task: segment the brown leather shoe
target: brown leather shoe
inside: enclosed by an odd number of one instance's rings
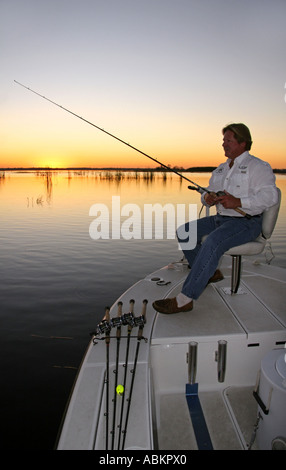
[[[191,311],[193,308],[193,301],[191,301],[187,304],[181,307],[178,307],[177,303],[176,298],[165,298],[167,299],[157,300],[152,303],[154,304],[152,304],[155,310],[161,313],[168,314]]]
[[[210,279],[209,278],[208,284],[211,283],[219,282],[220,281],[224,279],[224,277],[222,273],[218,268]]]

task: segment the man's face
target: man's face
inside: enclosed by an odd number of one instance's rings
[[[246,142],[238,143],[236,139],[233,132],[229,130],[227,130],[224,135],[223,138],[223,142],[222,146],[223,146],[225,152],[225,156],[233,160],[234,159],[243,153],[245,150]]]

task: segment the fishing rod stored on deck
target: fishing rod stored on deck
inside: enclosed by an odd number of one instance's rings
[[[121,325],[122,307],[123,304],[120,300],[118,303],[118,313],[114,323],[116,324],[116,338],[117,342],[116,355],[116,363],[114,373],[115,373],[114,386],[113,410],[113,414],[112,435],[112,443],[111,447],[112,451],[114,448],[115,430],[116,410],[117,398],[118,377],[119,357],[120,344],[121,334]]]
[[[106,451],[108,448],[108,442],[109,420],[109,360],[110,332],[110,328],[106,330],[105,334],[106,352],[106,373],[105,377],[106,395],[106,409],[105,413],[106,419]],[[106,306],[106,311],[103,320],[104,323],[108,324],[110,320],[109,311],[110,313],[110,308]]]
[[[15,80],[14,81],[15,83],[49,102],[67,112],[83,121],[101,131],[132,149],[143,155],[151,160],[155,162],[164,168],[176,174],[183,179],[191,183],[196,186],[196,190],[200,192],[206,192],[209,194],[214,194],[217,196],[225,195],[222,190],[217,193],[214,193],[205,188],[183,175],[173,168],[170,167],[161,162],[157,159],[151,156],[132,145],[118,137],[95,124],[72,111],[66,108],[52,100],[37,92],[23,84]],[[235,208],[234,210],[239,213],[248,219],[252,217],[239,208]],[[195,189],[191,188],[189,185],[189,189]]]
[[[128,400],[128,404],[126,416],[125,420],[125,424],[123,432],[123,437],[122,450],[124,450],[128,422],[131,403],[133,389],[135,377],[138,358],[139,350],[142,338],[143,338],[143,329],[146,322],[146,310],[148,301],[145,299],[143,302],[143,306],[141,316],[140,315],[139,320],[138,324],[139,324],[137,339],[137,345],[135,355],[134,363],[132,371],[131,370],[132,376],[130,390]]]
[[[122,393],[121,392],[122,398],[121,407],[120,418],[118,428],[118,445],[117,449],[120,450],[121,435],[122,431],[123,416],[125,400],[125,392],[126,388],[127,372],[128,364],[129,352],[131,335],[132,329],[134,325],[134,317],[133,310],[135,301],[132,298],[130,301],[130,310],[128,314],[128,320],[132,319],[133,321],[129,321],[128,326],[127,342],[125,359],[124,368],[124,375]]]
[[[118,302],[118,311],[116,317],[110,318],[110,308],[106,307],[105,315],[101,321],[96,327],[95,331],[90,334],[93,336],[93,342],[96,346],[100,340],[104,341],[106,345],[106,352],[105,393],[105,409],[104,413],[105,421],[105,449],[115,450],[115,441],[117,437],[117,450],[123,450],[125,443],[134,384],[140,344],[143,339],[145,343],[148,341],[143,335],[143,329],[146,322],[146,309],[148,301],[144,299],[141,313],[138,317],[134,315],[134,306],[135,302],[132,298],[129,303],[129,312],[122,314],[123,305],[122,302]],[[120,362],[119,351],[122,339],[126,340],[125,358],[122,364],[124,373],[119,375]],[[130,358],[130,344],[132,338],[137,339],[137,344],[133,366]],[[109,390],[113,390],[113,416],[111,429],[109,428],[110,420],[109,421],[110,401]],[[116,348],[111,349],[114,353],[115,357],[114,361],[111,359],[110,344],[113,339],[116,339]],[[114,374],[114,379],[110,375],[109,370],[115,363]],[[132,330],[138,327],[137,335],[132,335]],[[122,327],[127,327],[127,335],[123,334]],[[116,329],[115,335],[111,335],[112,329]],[[120,410],[117,405],[120,398],[121,403]],[[131,377],[129,380],[128,370],[131,365],[130,371]],[[111,444],[109,441],[111,434]],[[125,410],[125,401],[127,405]]]

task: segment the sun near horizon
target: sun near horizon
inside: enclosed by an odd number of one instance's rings
[[[102,150],[100,155],[92,149],[85,153],[80,154],[80,149],[76,151],[74,149],[69,152],[65,150],[63,153],[46,150],[39,152],[35,149],[21,153],[14,150],[13,154],[6,157],[2,156],[0,160],[0,168],[4,169],[23,168],[45,168],[49,169],[74,168],[131,168],[154,169],[160,167],[161,163],[170,168],[175,168],[186,169],[194,167],[216,167],[226,159],[221,148],[216,148],[215,151],[210,151],[212,147],[210,143],[209,149],[198,149],[195,154],[191,151],[181,152],[181,156],[170,148],[168,152],[161,151],[156,153],[148,153],[143,150],[151,159],[131,149],[121,149],[121,152],[114,153],[113,150],[110,154],[107,150]],[[273,169],[277,169],[281,170],[286,168],[284,153],[282,149],[274,151],[272,147],[271,151],[254,145],[250,153],[269,163]]]
[[[130,140],[121,142],[86,126],[68,125],[67,127],[57,121],[53,127],[45,126],[39,121],[37,128],[27,125],[21,129],[15,129],[13,140],[9,138],[3,141],[0,151],[0,168],[74,168],[78,167],[93,168],[156,168],[162,163],[169,167],[176,167],[186,169],[193,167],[217,166],[226,159],[222,146],[222,135],[218,125],[207,128],[197,126],[191,131],[188,125],[184,122],[184,128],[173,132],[167,127],[155,132],[134,129],[130,134]],[[270,164],[273,169],[285,169],[285,143],[283,137],[270,139],[264,134],[256,132],[252,132],[253,143],[250,153]],[[126,126],[116,134],[124,140],[124,134],[128,134],[129,130]],[[133,147],[126,146],[124,142]]]

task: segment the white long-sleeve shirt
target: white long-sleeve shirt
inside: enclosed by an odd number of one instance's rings
[[[227,192],[241,200],[241,209],[250,215],[255,215],[260,214],[266,209],[278,202],[278,194],[275,182],[276,179],[271,167],[268,163],[261,160],[249,154],[250,152],[246,151],[239,156],[235,158],[232,168],[229,168],[230,159],[218,166],[213,172],[209,182],[208,190],[216,192],[226,190]],[[217,204],[217,213],[221,215],[236,216],[242,216],[233,209],[225,209],[221,204]],[[202,202],[206,205],[204,198],[205,192],[202,196]]]

